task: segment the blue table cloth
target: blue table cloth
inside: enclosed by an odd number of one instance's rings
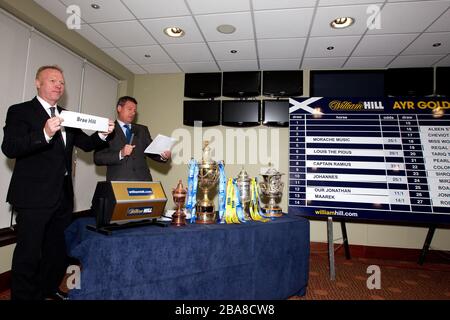
[[[267,223],[255,222],[230,225],[205,225],[189,224],[184,227],[172,227],[146,226],[114,231],[113,235],[107,236],[86,229],[86,225],[95,223],[93,218],[81,218],[73,222],[66,231],[66,238],[69,255],[81,261],[81,289],[74,289],[69,292],[70,299],[135,299],[192,300],[285,299],[293,295],[305,295],[307,286],[309,267],[309,221],[300,217],[286,216]]]

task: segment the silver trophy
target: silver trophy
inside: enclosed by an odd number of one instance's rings
[[[250,220],[250,212],[251,190],[251,180],[249,176],[243,167],[241,171],[236,178],[237,186],[239,190],[239,193],[240,199],[245,217],[246,220]]]
[[[263,195],[269,200],[267,204],[263,206],[262,211],[266,216],[273,217],[282,217],[282,209],[277,205],[281,200],[284,184],[281,180],[282,173],[278,172],[275,168],[271,167],[264,173],[260,175],[264,178],[259,184],[262,196]]]

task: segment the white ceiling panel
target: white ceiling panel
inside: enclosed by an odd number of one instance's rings
[[[73,30],[79,33],[79,34],[88,40],[93,44],[100,48],[104,48],[113,47],[114,45],[98,32],[89,25],[87,24],[82,24],[80,29],[78,30]]]
[[[126,7],[122,4],[121,0],[59,0],[67,6],[76,5],[80,7],[81,11],[81,18],[88,23],[106,22],[117,21],[130,20],[135,18]],[[100,6],[100,9],[95,9],[90,6],[94,3]]]
[[[413,33],[422,32],[436,20],[440,15],[445,10],[449,7],[450,3],[449,1],[418,1],[416,2],[392,3],[386,4],[380,13],[380,29],[376,28],[367,32],[371,34],[402,33]],[[399,19],[401,19],[401,23],[399,23]]]
[[[305,37],[308,35],[309,27],[314,9],[312,8],[303,8],[301,9],[273,10],[263,11],[257,11],[254,13],[256,34],[257,38],[284,38]]]
[[[421,54],[425,55],[436,54],[446,54],[450,53],[450,32],[443,33],[425,33],[418,37],[402,54],[409,55],[414,55]]]
[[[291,38],[289,39],[262,39],[257,42],[258,47],[258,51],[260,59],[283,59],[300,58],[303,53],[306,41],[306,38]]]
[[[298,70],[300,65],[300,59],[261,59],[260,62],[260,66],[261,70]]]
[[[200,62],[213,61],[213,58],[206,44],[202,43],[196,43],[192,44],[167,44],[163,46],[172,58],[177,62]]]
[[[347,5],[354,5],[369,4],[373,4],[377,2],[381,2],[383,1],[363,0],[342,0],[338,1],[334,0],[320,0],[319,2],[319,6],[328,6]],[[409,1],[411,0],[407,0]]]
[[[176,64],[172,63],[168,63],[166,64],[154,64],[142,65],[142,69],[143,68],[149,73],[157,74],[172,73],[178,73],[182,72],[177,66]]]
[[[450,66],[450,55],[447,56],[441,60],[439,60],[436,64],[436,66]]]
[[[429,32],[441,32],[450,31],[450,9],[448,9],[445,13],[441,15],[441,17],[436,20],[426,31]]]
[[[219,13],[230,12],[246,11],[250,11],[250,6],[248,0],[206,0],[208,1],[202,0],[186,0],[191,10],[194,15],[199,14]]]
[[[216,63],[214,62],[192,62],[188,63],[178,63],[179,67],[186,73],[191,73],[210,72],[216,72],[220,71]]]
[[[152,64],[169,63],[174,62],[170,58],[159,45],[154,45],[150,46],[126,47],[119,48],[128,56],[134,61],[138,64]],[[147,54],[150,57],[146,57]]]
[[[190,15],[189,11],[185,4],[184,0],[171,0],[170,3],[166,0],[122,0],[122,3],[139,19],[151,18],[172,17],[177,16]]]
[[[239,13],[226,14],[222,14],[200,15],[195,17],[207,41],[243,40],[253,39],[254,35],[252,21],[250,12],[241,12]],[[224,34],[217,31],[217,27],[222,24],[226,24],[233,25],[236,29],[235,33],[229,34]]]
[[[340,69],[344,63],[346,59],[345,57],[340,57],[338,58],[305,58],[303,61],[302,65],[302,69]]]
[[[388,67],[393,68],[420,67],[431,67],[435,63],[444,57],[444,55],[412,55],[408,56],[404,55],[406,56],[400,56],[398,57],[393,61],[391,63]]]
[[[91,26],[112,42],[114,45],[119,47],[126,46],[130,46],[149,45],[156,44],[155,40],[151,37],[147,30],[137,21],[125,21],[121,22],[117,22],[103,23],[92,24]]]
[[[359,36],[342,36],[338,37],[314,37],[310,38],[307,47],[305,54],[305,57],[339,57],[348,56],[355,47],[358,42],[362,37]]]
[[[395,34],[391,35],[373,35],[365,36],[359,44],[353,54],[355,56],[363,56],[386,55],[397,55],[409,45],[417,36],[417,34]]]
[[[116,48],[104,48],[106,49],[101,49],[117,61],[123,65],[129,65],[136,64],[136,62],[132,60],[126,55],[123,52]]]
[[[258,70],[258,64],[256,60],[238,60],[234,61],[218,61],[218,63],[222,71],[249,71]]]
[[[255,10],[262,10],[285,9],[292,8],[309,7],[314,7],[318,1],[316,0],[305,0],[301,1],[295,0],[252,0],[253,8]]]
[[[357,5],[355,6],[341,6],[323,7],[319,7],[316,14],[311,32],[311,36],[330,36],[353,35],[362,35],[367,29],[367,22],[369,15],[366,13],[368,5]],[[347,28],[343,29],[333,29],[330,25],[331,22],[340,17],[349,17],[355,18],[354,24]]]
[[[370,68],[384,68],[396,57],[394,56],[374,56],[372,57],[350,57],[349,59],[346,63],[344,67],[345,68],[365,69]]]
[[[150,19],[140,20],[145,27],[153,36],[160,44],[173,43],[189,43],[202,42],[203,38],[198,29],[193,18],[190,16],[185,16],[181,17],[166,18],[156,19]],[[164,29],[168,27],[177,27],[183,29],[186,33],[181,37],[177,38],[173,38],[168,36],[164,33]]]
[[[255,44],[253,40],[245,40],[241,41],[237,41],[215,42],[211,42],[210,47],[216,59],[225,61],[230,60],[256,60],[256,51]],[[234,53],[231,51],[237,51]]]

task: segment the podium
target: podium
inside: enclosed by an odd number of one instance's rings
[[[167,198],[160,182],[132,181],[103,181],[97,183],[96,189],[92,201],[91,210],[96,219],[96,225],[87,225],[87,229],[107,235],[109,235],[115,230],[152,224],[162,226],[167,226],[168,224],[157,221],[162,215],[167,202]]]

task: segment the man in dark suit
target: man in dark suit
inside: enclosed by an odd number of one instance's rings
[[[95,151],[94,156],[94,162],[98,165],[107,165],[107,171],[106,177],[107,181],[151,181],[152,177],[146,161],[146,156],[160,162],[167,162],[171,156],[170,150],[165,151],[160,154],[145,154],[144,151],[152,141],[149,131],[147,126],[131,123],[134,121],[137,111],[137,101],[133,97],[127,96],[119,98],[116,106],[117,116],[114,133],[108,139],[109,147],[104,149]]]
[[[17,243],[13,254],[12,271],[11,298],[19,300],[42,299],[55,296],[66,271],[67,263],[64,231],[70,223],[73,209],[72,162],[72,151],[75,146],[87,151],[106,146],[106,137],[114,128],[114,123],[110,119],[108,132],[98,133],[88,136],[82,130],[63,126],[59,113],[64,109],[56,104],[64,92],[65,84],[62,70],[57,66],[43,66],[37,71],[35,83],[37,90],[37,96],[29,101],[11,106],[7,114],[1,151],[8,157],[16,160],[7,196],[7,200],[17,213]]]

